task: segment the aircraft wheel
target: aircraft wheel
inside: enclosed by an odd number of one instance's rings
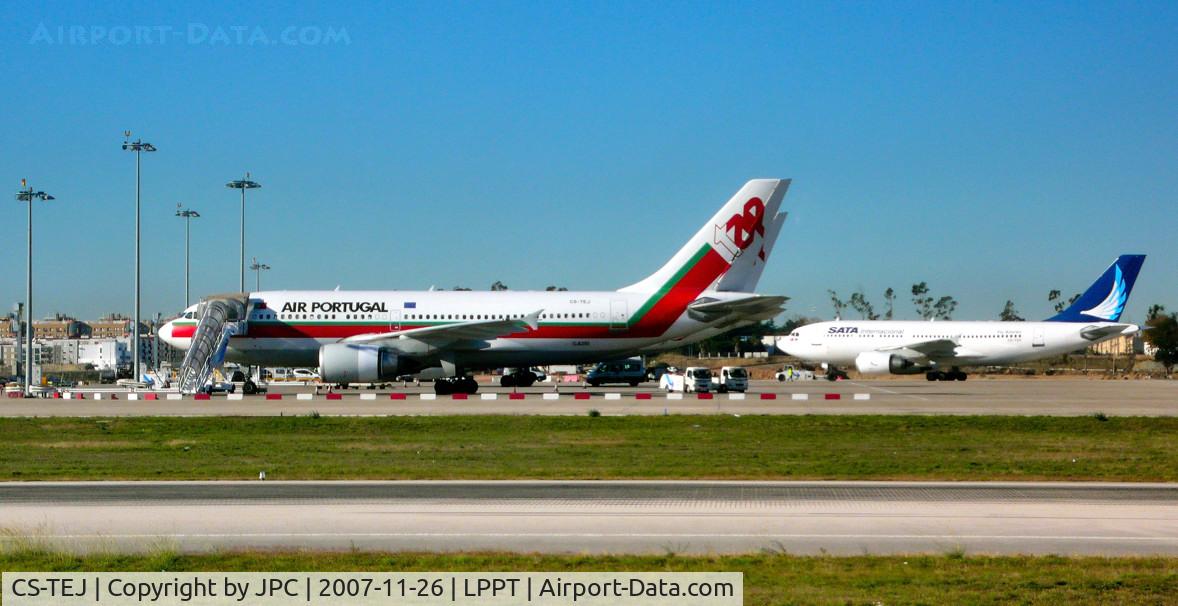
[[[530,387],[534,384],[536,379],[535,375],[530,372],[520,373],[515,379],[516,384],[521,387]]]
[[[503,387],[512,387],[516,386],[515,375],[503,375],[500,379],[500,385]]]
[[[243,393],[246,395],[253,395],[258,393],[257,385],[252,381],[247,380],[243,384]]]
[[[926,373],[926,379],[929,381],[938,381],[943,380],[944,373],[937,371],[930,371]]]
[[[463,377],[457,381],[457,391],[460,393],[473,394],[477,393],[479,387],[477,381],[470,377]]]
[[[448,395],[454,393],[455,391],[453,383],[448,379],[436,379],[434,382],[434,390],[436,395]]]

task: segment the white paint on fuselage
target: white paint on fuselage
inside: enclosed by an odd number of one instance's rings
[[[1110,322],[1077,323],[1063,322],[943,321],[831,321],[806,325],[777,340],[778,348],[790,355],[806,361],[841,366],[852,366],[860,353],[943,339],[954,341],[960,349],[970,354],[969,361],[938,360],[942,365],[962,366],[1005,365],[1074,352],[1121,334],[1131,334],[1139,330],[1136,325]],[[1081,333],[1092,328],[1123,326],[1122,331],[1094,341],[1084,338]]]
[[[558,338],[500,338],[488,340],[483,347],[461,354],[466,364],[489,367],[540,364],[592,362],[613,356],[626,356],[663,343],[668,348],[694,340],[693,336],[713,329],[682,312],[661,334],[628,336],[626,326],[655,294],[604,291],[265,291],[250,294],[252,308],[246,335],[232,338],[225,360],[250,364],[301,366],[317,366],[320,346],[342,340],[337,335],[312,338],[262,338],[255,335],[268,325],[315,323],[323,327],[342,326],[358,322],[373,323],[364,333],[389,332],[423,324],[446,324],[507,318],[519,318],[541,310],[540,327],[576,325],[569,336]],[[195,320],[181,317],[164,325],[160,337],[172,346],[187,350],[192,339],[172,336],[177,323],[195,324]],[[749,293],[704,291],[698,297],[724,300],[748,297]],[[196,304],[185,311],[195,317]]]

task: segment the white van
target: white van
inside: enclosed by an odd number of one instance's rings
[[[710,369],[703,367],[688,367],[683,374],[669,373],[663,374],[660,380],[660,387],[666,391],[685,392],[709,392],[711,388],[711,374]]]
[[[716,390],[721,393],[730,391],[737,392],[746,392],[748,388],[748,371],[743,367],[724,366],[721,370],[718,382],[717,381]]]

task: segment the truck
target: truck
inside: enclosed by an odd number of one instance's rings
[[[682,374],[676,373],[669,373],[663,374],[660,380],[660,388],[670,392],[697,392],[706,393],[711,390],[711,370],[705,367],[688,367]]]
[[[748,388],[748,372],[744,367],[726,366],[721,369],[716,386],[716,392],[723,393],[731,391],[736,392],[746,392]]]

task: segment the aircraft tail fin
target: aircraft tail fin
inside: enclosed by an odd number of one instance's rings
[[[791,181],[787,179],[758,179],[747,182],[663,267],[643,280],[619,290],[630,292],[654,292],[688,284],[698,288],[737,292],[753,292],[788,213],[778,211]]]
[[[1121,255],[1108,268],[1073,304],[1046,321],[1069,322],[1117,322],[1122,314],[1136,279],[1144,261],[1146,255]]]

